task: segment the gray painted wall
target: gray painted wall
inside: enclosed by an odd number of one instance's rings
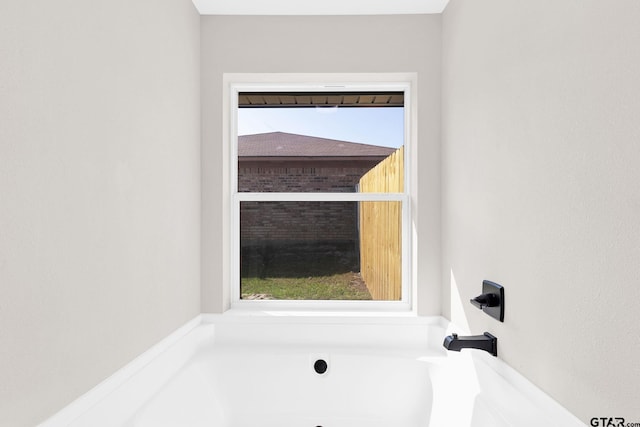
[[[0,426],[32,426],[76,398],[200,312],[199,257],[200,188],[199,17],[190,1],[117,0],[104,2],[2,0],[0,7]]]
[[[626,417],[627,422],[640,420],[638,400],[640,337],[638,310],[640,299],[640,131],[638,116],[640,109],[640,25],[640,3],[632,0],[617,1],[613,4],[594,0],[532,1],[493,0],[478,1],[452,0],[443,17],[443,162],[443,314],[477,333],[488,330],[498,336],[500,356],[587,423],[591,417]],[[506,286],[506,323],[499,324],[468,304],[468,300],[479,293],[482,279],[491,279]]]
[[[228,186],[224,175],[226,159],[222,144],[223,130],[222,115],[223,73],[347,73],[418,72],[419,134],[416,150],[419,158],[418,186],[419,214],[414,225],[418,235],[417,248],[421,261],[418,266],[418,301],[420,314],[440,314],[440,167],[439,163],[441,22],[441,15],[394,16],[341,16],[303,17],[203,16],[201,21],[203,133],[202,152],[202,228],[202,311],[207,312],[222,312],[226,307],[227,296],[224,284],[229,280],[223,274],[228,255],[224,237],[227,205],[220,203],[225,199]]]

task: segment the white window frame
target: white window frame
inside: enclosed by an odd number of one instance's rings
[[[417,73],[412,73],[320,74],[224,73],[223,78],[223,151],[229,159],[223,170],[228,189],[225,193],[225,203],[228,207],[228,217],[223,220],[229,234],[224,239],[228,244],[230,251],[224,277],[229,278],[225,292],[228,308],[267,311],[387,312],[416,312],[416,282],[414,228],[412,201],[416,194],[414,145],[417,137]],[[238,95],[242,92],[336,92],[341,91],[404,92],[404,174],[404,193],[250,193],[237,191],[238,162],[237,155]],[[373,301],[257,300],[244,300],[240,298],[240,203],[244,201],[398,201],[402,203],[402,292],[400,301]]]

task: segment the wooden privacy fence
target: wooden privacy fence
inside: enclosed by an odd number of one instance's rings
[[[360,263],[361,275],[374,300],[401,300],[402,269],[401,251],[402,225],[402,209],[401,202],[393,201],[372,202],[368,201],[359,203],[359,217]],[[359,182],[359,192],[393,193],[403,192],[404,172],[404,163],[403,146],[364,175]]]

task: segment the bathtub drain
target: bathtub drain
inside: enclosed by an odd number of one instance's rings
[[[314,365],[314,369],[316,373],[320,374],[324,374],[327,370],[328,366],[326,361],[322,359],[320,359],[315,361]],[[318,426],[316,427],[320,427],[322,426]]]

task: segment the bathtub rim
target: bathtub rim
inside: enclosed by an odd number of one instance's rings
[[[449,322],[441,316],[418,316],[413,312],[328,311],[308,310],[262,310],[230,309],[223,313],[200,313],[139,355],[125,365],[60,409],[48,418],[38,424],[37,427],[67,427],[109,396],[149,364],[159,358],[199,326],[231,324],[291,324],[294,318],[297,325],[305,324],[314,325],[348,324],[353,325],[415,325],[445,327]]]
[[[435,327],[438,339],[457,327],[442,316],[429,316],[393,315],[381,316],[377,313],[340,313],[336,315],[314,312],[268,312],[264,313],[252,311],[246,312],[232,310],[221,314],[202,313],[189,321],[107,378],[38,425],[38,427],[59,427],[68,426],[76,420],[86,415],[94,407],[106,399],[121,386],[153,362],[163,360],[162,356],[179,347],[179,342],[197,328],[237,324],[246,325],[258,324],[263,325],[334,325],[347,324],[351,326],[362,325],[370,325]],[[491,371],[502,378],[530,400],[538,407],[544,408],[545,412],[555,414],[556,419],[565,420],[566,425],[585,425],[566,408],[501,359],[492,357],[482,352],[468,352],[454,353],[444,351],[441,355],[428,355],[426,359],[438,359],[442,363],[451,358],[467,357],[477,366]],[[193,351],[179,352],[182,360],[170,361],[170,366],[177,366],[189,359],[189,355],[198,350],[199,346],[197,339],[186,345]]]
[[[38,425],[36,427],[67,427],[129,380],[153,361],[166,353],[168,349],[175,345],[194,329],[203,324],[203,315],[199,314],[136,357],[119,369],[75,399]]]

